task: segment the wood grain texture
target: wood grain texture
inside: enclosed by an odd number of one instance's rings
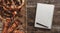
[[[22,13],[23,17],[19,19],[23,22],[24,30],[25,31],[27,32],[25,33],[60,33],[60,0],[26,0],[26,2],[27,6],[26,4],[27,12],[27,22],[25,22],[26,20],[25,16],[26,18],[26,13],[25,9],[26,11],[25,7],[23,8],[22,9],[21,15]],[[53,20],[52,29],[50,30],[43,29],[37,28],[34,27],[35,20],[34,22],[35,18],[36,10],[36,4],[38,3],[43,3],[50,4],[54,4],[55,6],[54,15]],[[2,26],[3,26],[1,22],[0,24],[0,33],[2,32]],[[24,9],[24,10],[23,11],[23,9]],[[26,24],[27,24],[27,25],[26,26]],[[19,25],[19,27],[20,27],[20,26]]]
[[[26,5],[27,9],[27,32],[30,33],[60,33],[60,0],[27,0],[27,7]],[[36,10],[36,4],[38,3],[43,3],[50,4],[54,4],[55,6],[54,15],[53,20],[52,29],[50,30],[43,29],[37,28],[34,27],[35,20],[34,22],[35,18]]]

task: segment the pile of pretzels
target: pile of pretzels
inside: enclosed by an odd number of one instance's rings
[[[24,31],[21,31],[18,29],[15,28],[18,27],[19,24],[22,25],[22,22],[18,19],[15,20],[14,18],[17,16],[19,17],[19,13],[21,10],[21,9],[24,5],[25,0],[0,0],[0,17],[1,15],[0,19],[3,21],[4,19],[3,25],[3,29],[2,33],[24,33]],[[22,16],[21,14],[20,16]]]

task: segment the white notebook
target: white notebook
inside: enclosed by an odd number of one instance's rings
[[[53,17],[54,11],[54,7],[56,6],[49,4],[37,3],[37,7],[36,14],[35,23],[35,27],[48,29],[51,29]]]

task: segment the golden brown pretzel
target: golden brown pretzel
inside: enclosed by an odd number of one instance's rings
[[[24,3],[24,0],[17,0],[20,4],[20,1],[22,1],[22,4],[18,6],[16,6],[13,0],[11,0],[12,3],[9,8],[9,5],[8,7],[4,0],[2,0],[3,4],[3,6],[4,10],[8,10],[17,9],[21,9],[19,8],[23,7]],[[8,0],[7,2],[9,4],[10,4]]]
[[[9,24],[11,21],[11,19],[7,18],[9,19],[5,19],[7,20],[2,23],[4,24],[2,33],[7,33],[7,31]]]
[[[8,28],[8,33],[12,32],[19,24],[20,21],[16,20],[15,20],[11,27]]]
[[[14,30],[13,33],[24,33],[24,31]]]

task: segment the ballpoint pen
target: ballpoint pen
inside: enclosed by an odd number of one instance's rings
[[[42,24],[39,23],[35,23],[46,28],[48,28],[48,27]]]

